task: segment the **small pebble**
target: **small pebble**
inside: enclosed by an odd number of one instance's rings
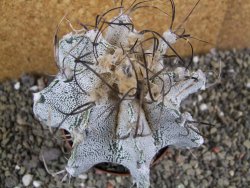
[[[201,111],[205,111],[209,108],[208,107],[205,103],[202,103],[199,107],[199,108]]]
[[[119,183],[121,183],[121,177],[119,176],[116,177],[116,182]]]
[[[34,180],[33,182],[33,186],[36,187],[40,187],[42,183],[42,182],[38,180]]]
[[[232,170],[229,171],[230,176],[234,176],[234,171]]]
[[[24,186],[29,186],[32,180],[33,176],[30,174],[25,174],[22,178],[22,182]]]
[[[20,88],[20,82],[16,82],[14,86],[15,90],[19,90]]]
[[[38,89],[38,86],[35,85],[35,86],[30,87],[29,90],[34,92],[38,91],[39,87]]]
[[[25,125],[26,123],[26,122],[24,118],[24,116],[22,116],[19,112],[16,117],[16,120],[19,125]]]
[[[193,62],[196,63],[200,62],[199,61],[199,57],[198,56],[194,56],[193,58]]]
[[[199,102],[202,101],[203,98],[202,95],[198,95],[198,100]]]
[[[246,86],[249,90],[250,86],[250,82],[247,82],[246,85]]]
[[[220,152],[220,148],[218,147],[213,147],[212,150],[214,153],[219,153]]]
[[[176,188],[184,188],[186,187],[182,184],[180,184],[176,186],[178,187]]]
[[[20,170],[20,166],[16,165],[15,168],[15,170]]]
[[[217,128],[213,127],[212,129],[211,127],[210,134],[213,134],[217,132]]]
[[[244,141],[243,145],[248,149],[250,149],[250,141],[249,140],[245,140],[247,141]]]
[[[42,77],[37,80],[39,90],[41,90],[45,88],[44,78]]]

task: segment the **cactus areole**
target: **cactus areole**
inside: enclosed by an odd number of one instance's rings
[[[190,94],[204,88],[206,80],[204,73],[200,70],[190,71],[184,62],[172,69],[166,60],[168,58],[165,54],[169,51],[176,53],[177,59],[183,60],[171,46],[182,38],[170,29],[161,35],[151,30],[136,31],[130,17],[131,11],[127,11],[121,8],[121,12],[109,22],[105,21],[104,17],[99,16],[95,28],[72,32],[62,37],[57,46],[56,51],[57,64],[59,68],[59,72],[49,86],[41,91],[34,94],[34,105],[33,110],[35,115],[44,125],[59,129],[63,129],[70,133],[73,143],[71,156],[65,168],[68,174],[75,177],[87,171],[92,167],[100,163],[113,163],[122,165],[128,169],[137,187],[150,187],[150,165],[156,154],[163,148],[167,146],[174,146],[178,148],[190,148],[199,147],[204,141],[196,126],[197,124],[189,113],[180,111],[180,102]]]

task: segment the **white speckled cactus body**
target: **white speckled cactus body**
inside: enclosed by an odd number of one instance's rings
[[[171,70],[165,62],[163,56],[178,39],[177,35],[170,30],[165,32],[162,36],[158,36],[154,33],[146,30],[137,32],[133,27],[131,19],[128,14],[122,13],[111,20],[105,34],[96,28],[79,33],[69,33],[60,40],[58,47],[58,64],[60,71],[50,85],[40,92],[34,95],[34,112],[36,116],[43,124],[51,127],[65,129],[70,133],[73,140],[73,147],[71,156],[66,167],[67,172],[72,176],[76,176],[88,170],[95,165],[104,162],[120,164],[128,168],[137,187],[149,187],[150,166],[155,156],[160,149],[171,145],[180,148],[189,148],[198,147],[203,143],[203,139],[195,125],[197,125],[188,112],[181,113],[179,109],[181,101],[191,94],[203,88],[206,80],[204,73],[200,70],[189,72],[187,68],[181,66]],[[153,39],[148,40],[144,35],[152,33]],[[151,45],[144,45],[146,39]],[[156,40],[159,45],[154,45]]]

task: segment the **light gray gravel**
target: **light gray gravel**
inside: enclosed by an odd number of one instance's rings
[[[239,187],[244,188],[250,185],[250,113],[249,109],[250,103],[250,49],[243,50],[219,51],[214,50],[210,53],[203,56],[198,56],[194,58],[193,69],[201,68],[206,71],[210,82],[214,81],[218,74],[221,60],[222,73],[221,71],[221,83],[214,86],[207,90],[192,96],[183,105],[183,110],[191,112],[197,120],[210,123],[214,125],[199,125],[200,129],[206,138],[203,146],[197,149],[191,150],[178,150],[170,147],[168,154],[163,161],[154,167],[151,172],[151,181],[152,187],[162,188],[167,187],[187,188],[206,187],[226,187],[233,188]],[[60,182],[64,174],[53,177],[46,171],[42,161],[42,153],[46,161],[49,171],[54,172],[62,170],[67,161],[68,155],[60,134],[52,135],[49,130],[42,127],[34,118],[32,112],[32,90],[41,89],[48,80],[44,78],[25,75],[18,80],[10,80],[0,83],[0,187],[6,188],[19,187],[24,187],[23,178],[32,177],[28,187],[44,187],[48,188],[61,187],[95,187],[99,188],[128,187],[132,184],[130,178],[104,174],[97,174],[92,170],[78,178],[73,178],[70,184]]]

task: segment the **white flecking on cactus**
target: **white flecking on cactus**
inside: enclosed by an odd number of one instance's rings
[[[155,156],[161,149],[171,145],[180,148],[191,148],[198,147],[203,143],[203,139],[196,126],[197,124],[189,113],[179,111],[180,103],[189,95],[196,92],[204,87],[206,80],[204,73],[200,70],[192,72],[188,70],[186,65],[180,66],[172,70],[165,61],[163,56],[169,50],[171,45],[178,41],[178,36],[170,30],[163,33],[162,38],[147,30],[139,31],[135,30],[130,16],[125,13],[121,13],[110,21],[106,31],[102,32],[96,28],[82,32],[73,32],[64,36],[58,43],[58,66],[60,71],[47,88],[34,95],[34,114],[44,125],[67,130],[73,139],[72,152],[65,169],[72,176],[77,176],[99,163],[108,162],[122,165],[129,170],[137,187],[150,187],[150,166]],[[151,40],[147,38],[149,34],[153,35]],[[143,45],[146,41],[152,45]]]

